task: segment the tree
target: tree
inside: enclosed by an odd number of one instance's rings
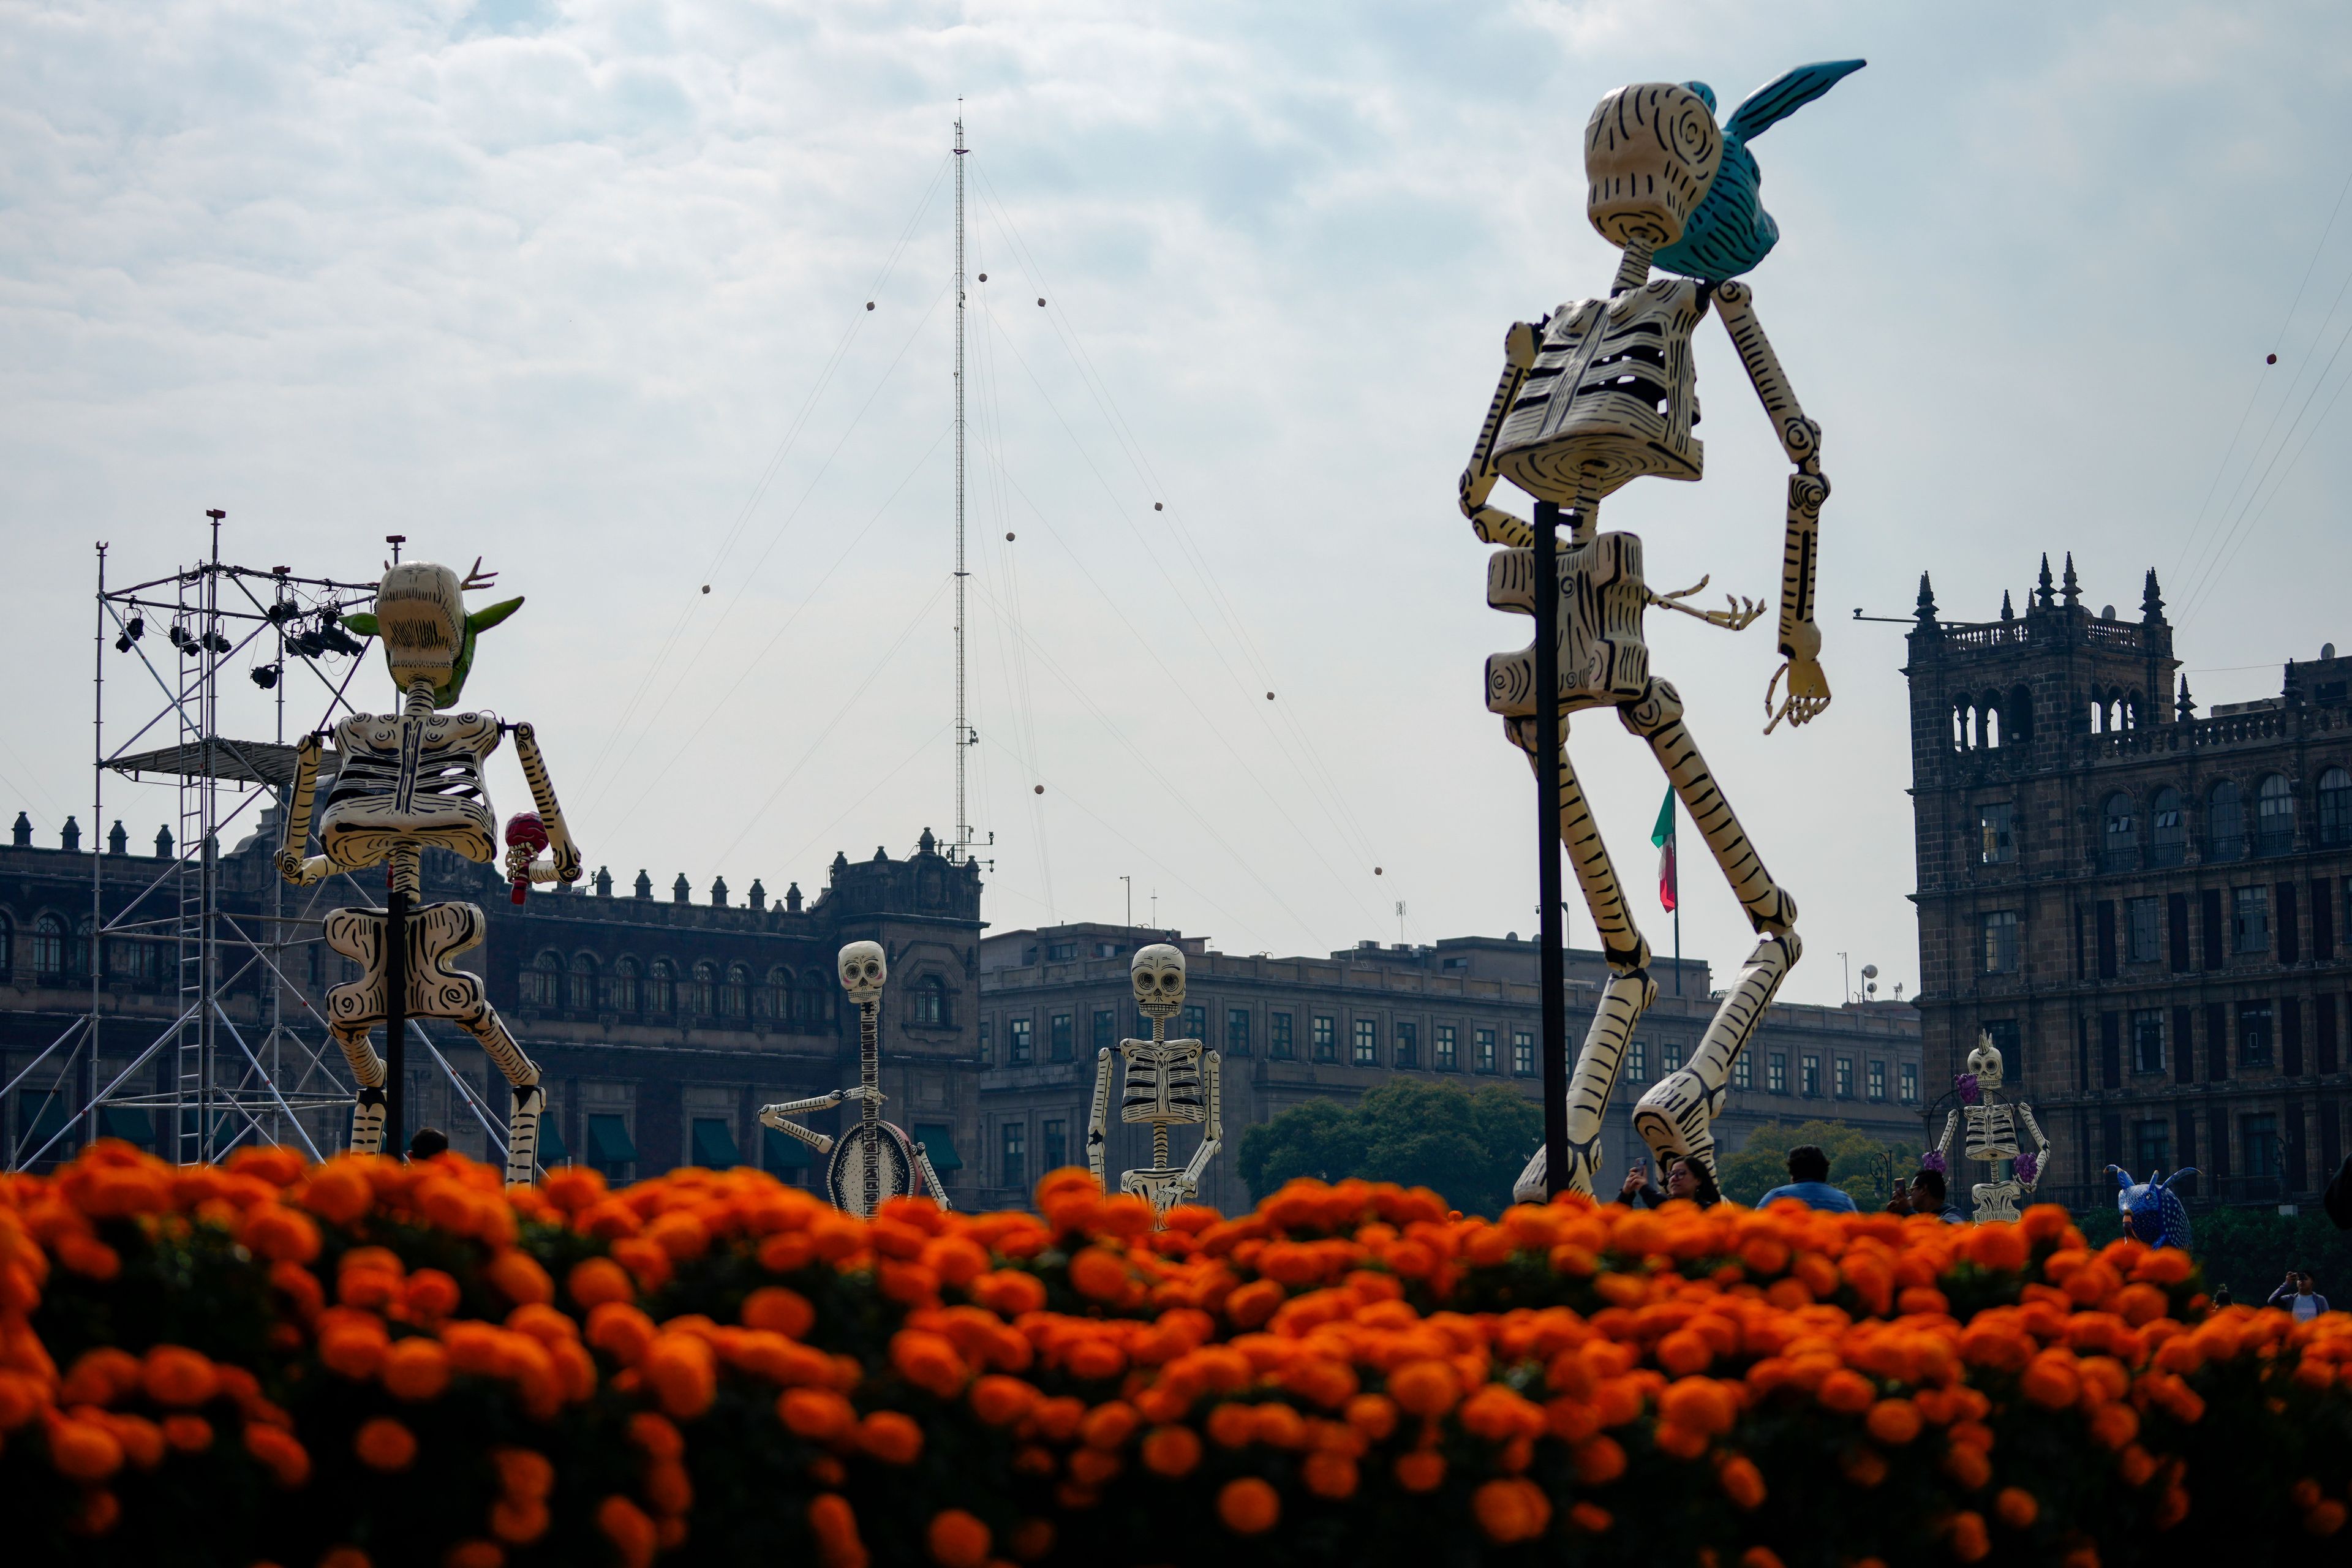
[[[1465,1212],[1497,1214],[1510,1204],[1510,1186],[1542,1138],[1542,1110],[1536,1102],[1500,1086],[1488,1086],[1473,1094],[1449,1085],[1427,1085],[1399,1079],[1372,1089],[1351,1106],[1330,1100],[1312,1100],[1243,1131],[1238,1167],[1255,1199],[1262,1200],[1290,1179],[1305,1175],[1333,1182],[1350,1177],[1431,1187]]]
[[[2206,1289],[2227,1285],[2236,1304],[2260,1306],[2276,1289],[2291,1268],[2312,1273],[2315,1290],[2338,1307],[2352,1307],[2352,1232],[2339,1231],[2323,1213],[2312,1212],[2284,1216],[2271,1207],[2192,1208],[2192,1254],[2202,1267]],[[2092,1247],[2099,1247],[2121,1235],[2119,1215],[2110,1201],[2074,1217]]]
[[[1777,1122],[1757,1130],[1737,1152],[1718,1158],[1718,1186],[1727,1199],[1752,1206],[1766,1191],[1790,1182],[1785,1158],[1790,1150],[1808,1143],[1821,1147],[1830,1159],[1830,1183],[1847,1192],[1864,1211],[1882,1208],[1892,1195],[1888,1182],[1890,1154],[1895,1180],[1907,1181],[1916,1166],[1916,1152],[1906,1145],[1881,1141],[1844,1124],[1815,1120],[1791,1127]]]

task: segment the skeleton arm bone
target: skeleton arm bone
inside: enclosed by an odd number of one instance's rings
[[[1729,609],[1716,611],[1702,611],[1679,602],[1706,589],[1712,575],[1704,577],[1690,588],[1663,595],[1644,589],[1647,603],[1653,606],[1675,611],[1734,632],[1741,630],[1759,617],[1763,611],[1760,602],[1727,593]]]
[[[913,1143],[913,1152],[929,1193],[942,1212],[950,1211],[952,1206],[929,1155],[927,1146],[918,1139]]]
[[[1206,1081],[1207,1121],[1203,1141],[1185,1169],[1183,1180],[1186,1189],[1197,1196],[1199,1185],[1222,1145],[1221,1058],[1219,1052],[1212,1050],[1205,1053],[1203,1065]]]
[[[807,1144],[822,1154],[830,1152],[835,1142],[831,1137],[801,1125],[791,1117],[817,1110],[829,1109],[839,1103],[839,1096],[828,1095],[810,1100],[775,1104],[762,1108],[758,1118],[763,1125],[784,1133]]]
[[[1530,525],[1502,509],[1488,505],[1488,498],[1500,474],[1493,457],[1499,428],[1534,364],[1539,335],[1538,328],[1522,322],[1512,325],[1506,336],[1506,364],[1459,484],[1462,514],[1472,521],[1474,531],[1482,542],[1521,549],[1532,544],[1534,536]]]
[[[579,881],[583,865],[582,854],[572,841],[537,744],[533,727],[527,722],[514,725],[517,756],[524,771],[547,837],[556,875],[551,879],[567,884]],[[533,881],[541,880],[534,867]]]
[[[1097,1054],[1097,1069],[1089,1121],[1087,1139],[1087,1160],[1090,1170],[1098,1185],[1103,1182],[1106,1158],[1108,1105],[1112,1068],[1109,1047],[1102,1047]]]
[[[1935,1152],[1942,1158],[1948,1173],[1952,1143],[1960,1121],[1960,1113],[1957,1109],[1949,1112],[1942,1133],[1935,1147]]]
[[[1785,661],[1768,686],[1768,733],[1784,720],[1793,727],[1810,721],[1828,707],[1832,695],[1819,659],[1822,637],[1814,615],[1820,510],[1831,489],[1820,464],[1821,427],[1805,416],[1753,307],[1753,292],[1745,283],[1728,282],[1718,287],[1714,297],[1727,331],[1795,471],[1789,482],[1778,645]],[[1775,709],[1774,690],[1781,692]]]
[[[2032,1136],[2036,1150],[2033,1180],[2021,1180],[2019,1184],[2027,1192],[2032,1192],[2038,1184],[2039,1177],[2046,1168],[2051,1148],[2049,1142],[2033,1115],[2030,1106],[2019,1101],[2014,1108],[2018,1115],[2024,1122]]]
[[[281,846],[275,863],[283,879],[301,887],[321,880],[334,869],[327,856],[304,857],[302,853],[308,843],[321,749],[320,735],[315,732],[304,736],[297,750],[296,774],[290,793]]]

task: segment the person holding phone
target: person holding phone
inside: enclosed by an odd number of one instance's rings
[[[2290,1270],[2282,1284],[2266,1303],[2272,1306],[2285,1305],[2298,1321],[2308,1321],[2330,1310],[2327,1299],[2315,1293],[2311,1275],[2306,1271]]]
[[[1680,1155],[1668,1162],[1665,1189],[1649,1184],[1647,1159],[1638,1159],[1630,1166],[1617,1201],[1636,1206],[1654,1208],[1676,1199],[1693,1202],[1705,1209],[1722,1200],[1712,1174],[1693,1156]]]

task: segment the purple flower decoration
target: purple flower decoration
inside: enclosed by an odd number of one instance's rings
[[[1957,1074],[1955,1081],[1959,1092],[1961,1101],[1964,1105],[1972,1106],[1979,1104],[1982,1097],[1977,1074],[1972,1073]]]
[[[2036,1181],[2038,1173],[2038,1155],[2032,1151],[2022,1151],[2013,1160],[2013,1171],[2015,1178],[2021,1183],[2030,1184]]]
[[[1920,1163],[1921,1168],[1941,1175],[1949,1174],[1947,1159],[1940,1150],[1928,1150],[1923,1156]]]

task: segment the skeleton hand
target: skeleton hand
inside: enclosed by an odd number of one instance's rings
[[[1769,681],[1766,703],[1769,721],[1762,732],[1769,735],[1784,719],[1793,727],[1802,725],[1822,713],[1830,704],[1832,696],[1819,660],[1821,635],[1818,626],[1809,620],[1795,623],[1790,643],[1781,649],[1787,659]],[[1776,709],[1774,693],[1777,689],[1781,694]]]
[[[1722,611],[1700,611],[1678,602],[1705,589],[1711,579],[1711,574],[1687,589],[1663,595],[1651,594],[1649,602],[1654,605],[1690,616],[1719,627],[1735,632],[1742,630],[1759,617],[1763,607],[1760,602],[1730,594],[1726,595],[1729,608]]]
[[[869,1089],[863,1086],[857,1086],[839,1091],[839,1100],[849,1101],[863,1101],[871,1100],[878,1109],[887,1100],[887,1096],[878,1088]]]

